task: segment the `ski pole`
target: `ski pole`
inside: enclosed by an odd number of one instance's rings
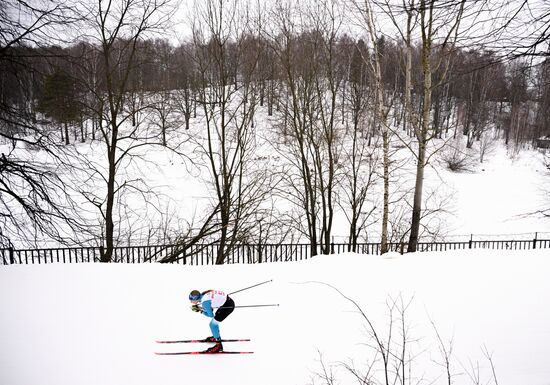
[[[262,285],[274,281],[272,280],[268,280],[248,287],[238,290],[228,294],[229,295],[231,295],[246,290]]]
[[[243,308],[260,307],[277,307],[280,305],[278,304],[261,304],[259,305],[238,305],[234,307],[237,308]],[[230,308],[228,307],[223,307],[223,306],[218,309],[226,308]]]
[[[278,304],[261,304],[259,305],[240,305],[235,306],[235,308],[239,308],[262,307],[277,307],[280,305]]]

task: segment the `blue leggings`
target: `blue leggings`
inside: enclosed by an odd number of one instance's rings
[[[213,337],[220,340],[219,323],[221,322],[230,315],[233,311],[235,307],[234,301],[228,296],[225,302],[216,312],[209,325],[212,333]]]

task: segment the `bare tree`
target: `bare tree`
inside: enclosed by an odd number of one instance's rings
[[[387,316],[384,327],[377,323],[372,315],[373,312],[337,288],[324,282],[311,281],[306,283],[326,286],[335,291],[346,301],[350,303],[355,312],[359,315],[368,338],[363,345],[367,348],[366,354],[361,354],[361,365],[357,365],[352,358],[349,362],[340,362],[336,365],[343,367],[357,383],[363,385],[382,384],[386,385],[395,384],[403,385],[418,383],[444,383],[448,385],[455,383],[456,377],[466,374],[473,385],[493,383],[498,384],[495,366],[492,355],[484,345],[482,351],[490,366],[490,378],[484,381],[487,370],[482,371],[478,362],[474,363],[470,362],[470,367],[466,368],[461,364],[465,372],[457,372],[455,368],[460,362],[454,352],[454,339],[445,340],[435,323],[430,317],[426,323],[431,325],[433,341],[436,347],[433,352],[429,347],[423,349],[419,343],[425,342],[429,335],[420,338],[412,336],[412,331],[419,327],[412,324],[411,313],[414,297],[404,298],[402,293],[387,298],[386,303]],[[336,376],[333,366],[324,362],[321,351],[319,354],[319,362],[321,366],[321,371],[315,375],[324,385],[330,385],[340,382],[340,378]],[[423,364],[418,362],[425,355],[430,355],[430,361]],[[428,368],[430,363],[435,365],[434,371],[430,372]],[[419,366],[422,373],[419,377],[416,370]],[[434,378],[428,377],[428,371]]]
[[[66,187],[58,173],[64,166],[63,158],[56,153],[55,138],[50,137],[46,128],[38,121],[34,110],[37,84],[42,72],[39,56],[47,56],[48,52],[43,47],[54,42],[66,42],[69,38],[67,34],[62,33],[78,19],[73,9],[64,2],[54,1],[36,4],[18,0],[5,0],[0,8],[0,95],[0,142],[3,148],[0,160],[0,243],[12,247],[12,241],[17,240],[25,243],[44,235],[61,242],[68,242],[62,228],[64,224],[79,230],[79,216],[71,210],[73,203]],[[34,150],[41,150],[53,160],[49,167],[34,158]]]
[[[450,63],[449,46],[451,53],[459,34],[460,26],[465,10],[466,0],[454,0],[443,3],[439,3],[434,0],[404,0],[399,8],[393,7],[390,1],[386,0],[382,6],[385,12],[391,19],[405,45],[406,53],[405,75],[406,73],[405,100],[408,120],[412,127],[417,149],[410,147],[416,159],[416,173],[411,222],[411,228],[407,251],[412,252],[416,251],[419,237],[420,223],[422,216],[422,205],[424,174],[424,170],[432,154],[428,153],[428,144],[437,138],[438,131],[433,128],[431,115],[432,101],[432,94],[435,87],[441,86],[446,79]],[[415,109],[412,102],[413,68],[412,58],[414,41],[413,34],[418,29],[420,36],[420,71],[422,78],[420,93],[421,99],[420,110]],[[437,70],[440,74],[434,83],[433,75]],[[399,20],[403,13],[404,21]]]
[[[346,128],[345,138],[351,138],[351,142],[343,148],[343,162],[346,166],[342,179],[341,200],[340,204],[349,223],[348,250],[355,251],[359,240],[360,234],[366,231],[368,218],[373,214],[375,207],[367,211],[369,189],[376,183],[376,173],[379,160],[378,156],[377,145],[370,147],[372,135],[367,128],[369,116],[367,112],[372,101],[372,93],[369,89],[369,73],[366,59],[368,55],[367,47],[362,40],[347,43],[342,39],[347,46],[342,49],[348,49],[349,72],[344,86],[348,90],[343,92],[343,99],[342,108],[346,110],[342,114]]]
[[[536,57],[548,57],[550,53],[550,12],[548,8],[548,4],[544,1],[538,2],[534,2],[526,0],[518,0],[507,3],[499,4],[489,15],[487,22],[490,26],[491,31],[488,37],[482,41],[482,44],[492,50],[500,53],[503,58]]]
[[[146,131],[140,131],[138,124],[129,128],[127,122],[135,116],[135,107],[127,112],[127,93],[131,88],[131,76],[138,62],[137,51],[140,40],[155,33],[163,31],[167,26],[173,9],[169,0],[156,1],[152,0],[126,0],[115,3],[99,0],[94,3],[82,3],[81,6],[90,17],[92,34],[89,38],[96,41],[101,59],[101,89],[97,90],[89,86],[89,92],[98,91],[94,96],[97,101],[89,109],[100,108],[94,111],[100,118],[97,127],[105,146],[107,167],[104,174],[100,169],[95,169],[105,183],[105,194],[102,198],[96,191],[85,192],[85,196],[98,210],[104,223],[102,233],[104,245],[101,261],[108,262],[112,261],[116,238],[116,205],[122,190],[133,187],[130,181],[116,181],[119,170],[138,148],[150,144],[152,137]]]
[[[452,381],[454,376],[452,368],[453,351],[454,343],[452,339],[448,341],[444,341],[438,330],[434,321],[430,318],[430,322],[432,326],[438,342],[438,348],[442,362],[435,362],[444,368],[446,375],[446,385],[452,385]]]
[[[424,169],[429,159],[427,155],[427,144],[435,137],[434,132],[430,127],[430,120],[431,97],[433,89],[432,78],[432,55],[438,31],[440,25],[449,23],[450,27],[442,38],[441,47],[445,47],[448,43],[452,47],[458,35],[459,27],[464,12],[465,0],[457,1],[438,9],[434,0],[425,1],[420,0],[419,11],[422,48],[423,99],[421,117],[415,117],[412,111],[412,106],[409,105],[411,120],[415,130],[415,135],[418,142],[416,179],[411,224],[411,231],[407,251],[412,252],[416,251],[419,234],[422,205],[422,199],[424,175]],[[436,66],[442,65],[448,69],[449,63],[449,57],[441,56],[446,62],[439,62]],[[446,70],[443,74],[443,80],[446,75]]]
[[[287,197],[297,204],[305,215],[305,221],[301,218],[295,221],[297,228],[305,234],[309,242],[312,255],[316,255],[320,249],[321,253],[330,253],[332,230],[336,197],[336,187],[341,174],[342,129],[340,123],[339,93],[347,73],[346,61],[339,57],[337,50],[338,34],[342,20],[341,9],[327,1],[314,3],[310,9],[295,9],[279,7],[274,15],[278,31],[273,33],[273,37],[277,36],[276,51],[282,72],[283,86],[287,96],[280,117],[279,128],[282,134],[281,153],[288,158],[292,166],[289,172]],[[312,27],[303,29],[298,25],[298,21]]]
[[[149,110],[151,113],[150,121],[152,126],[157,127],[160,134],[160,141],[163,147],[168,146],[168,136],[176,130],[179,126],[177,118],[175,115],[176,111],[176,104],[170,91],[164,90],[150,96],[156,100],[151,102]]]
[[[502,71],[502,68],[491,65],[494,60],[490,54],[484,54],[476,51],[472,51],[465,54],[463,59],[457,65],[464,74],[458,78],[460,83],[456,86],[458,93],[462,100],[458,108],[461,110],[460,117],[458,124],[462,124],[462,133],[467,137],[466,147],[471,149],[475,141],[480,139],[484,131],[488,129],[489,117],[489,101],[492,95],[491,90],[496,71]]]
[[[315,32],[319,33],[319,38],[316,42],[320,51],[318,73],[315,79],[316,96],[318,103],[319,118],[315,125],[321,134],[320,138],[325,146],[313,146],[314,152],[314,161],[318,177],[321,213],[321,251],[325,254],[332,252],[330,248],[333,226],[337,186],[339,181],[342,167],[340,168],[342,147],[342,131],[339,125],[339,116],[340,112],[338,95],[346,79],[347,68],[338,51],[339,33],[342,22],[342,11],[339,7],[338,3],[330,1],[319,1],[310,14],[314,17],[311,23]]]
[[[175,80],[174,101],[176,105],[176,109],[183,114],[185,122],[185,129],[188,130],[190,126],[190,121],[192,116],[196,117],[196,96],[198,85],[198,76],[195,64],[193,58],[195,54],[192,44],[183,44],[177,48],[174,55],[175,67]]]
[[[193,37],[196,66],[199,84],[197,102],[201,107],[204,126],[204,141],[202,135],[198,137],[197,148],[209,176],[207,180],[213,187],[213,203],[212,211],[217,224],[216,240],[217,244],[216,264],[222,264],[232,251],[236,243],[248,238],[253,226],[257,226],[256,215],[272,186],[271,175],[265,170],[255,170],[252,164],[253,149],[256,145],[253,121],[257,100],[256,84],[251,82],[257,67],[259,53],[249,49],[250,37],[255,35],[254,21],[259,23],[259,19],[252,20],[249,6],[243,2],[233,1],[227,3],[221,0],[197,1],[193,31]]]
[[[315,91],[313,82],[316,75],[314,69],[317,63],[314,57],[314,43],[305,34],[300,40],[290,10],[281,6],[276,11],[275,17],[278,25],[277,39],[273,38],[277,45],[275,50],[281,67],[284,91],[287,96],[283,106],[280,127],[283,139],[281,155],[289,157],[293,167],[288,173],[290,177],[288,181],[289,187],[288,196],[305,214],[306,229],[305,233],[309,241],[312,255],[317,255],[319,241],[317,217],[318,215],[316,177],[311,147],[320,143],[312,131],[313,121],[316,117],[316,110],[313,104]],[[302,221],[297,221],[296,228],[302,231]]]
[[[354,2],[355,8],[358,12],[369,36],[369,41],[372,51],[368,61],[372,76],[372,85],[375,95],[375,116],[381,127],[383,155],[383,195],[381,229],[381,253],[388,252],[388,235],[390,188],[389,184],[390,178],[390,148],[391,132],[388,117],[391,107],[391,103],[386,96],[384,89],[381,66],[381,57],[380,40],[376,29],[374,16],[372,6],[370,1],[366,0],[363,2]]]
[[[395,384],[405,385],[411,382],[410,369],[414,356],[408,345],[415,341],[410,336],[410,326],[407,319],[407,312],[412,303],[413,297],[406,302],[401,294],[394,298],[389,297],[387,301],[388,319],[387,330],[383,331],[375,325],[374,321],[357,301],[343,293],[332,285],[322,282],[310,282],[327,286],[334,290],[354,307],[364,323],[369,340],[366,346],[372,349],[372,359],[367,361],[366,368],[357,368],[353,365],[343,364],[349,373],[362,384],[369,384],[379,382],[386,385]],[[384,379],[377,379],[380,374]]]
[[[377,142],[375,141],[373,146],[368,146],[369,138],[362,136],[362,127],[367,123],[363,121],[358,127],[349,128],[346,133],[346,137],[351,138],[351,143],[343,149],[342,157],[343,161],[346,165],[341,181],[342,187],[340,190],[340,205],[349,223],[348,240],[348,251],[357,251],[357,245],[360,240],[361,234],[366,239],[366,231],[370,221],[374,221],[373,215],[377,207],[376,202],[372,196],[373,187],[378,183],[378,169],[380,160]]]

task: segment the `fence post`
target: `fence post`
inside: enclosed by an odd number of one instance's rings
[[[262,263],[262,245],[260,242],[257,247],[258,259],[258,263]]]
[[[258,248],[257,250],[258,254],[258,263],[262,263],[262,238],[261,225],[261,221],[258,221],[259,223],[260,230]]]
[[[536,249],[537,236],[538,234],[539,233],[535,232],[535,236],[533,240],[533,249]]]
[[[473,235],[472,233],[469,241],[469,249],[472,249],[473,239]]]
[[[10,264],[15,264],[14,254],[14,250],[12,246],[11,248],[10,246],[9,251]]]

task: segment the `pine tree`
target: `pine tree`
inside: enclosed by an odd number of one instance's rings
[[[69,144],[68,125],[78,119],[81,113],[81,106],[78,100],[75,81],[71,76],[61,69],[58,69],[50,75],[46,77],[42,89],[42,94],[38,103],[38,110],[54,120],[57,124],[63,125],[64,131],[65,144]]]

